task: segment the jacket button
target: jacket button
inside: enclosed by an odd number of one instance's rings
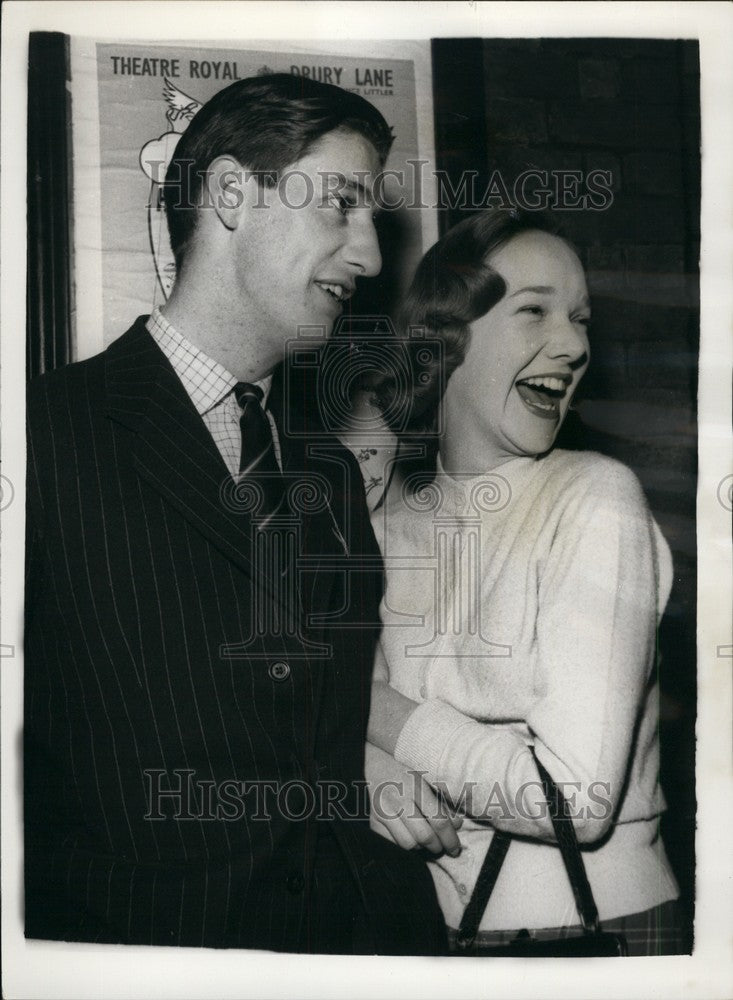
[[[304,877],[300,874],[290,874],[286,880],[286,885],[289,892],[294,895],[301,893],[303,890],[305,883]]]
[[[271,679],[275,681],[284,681],[290,676],[290,666],[285,662],[279,661],[270,665],[268,672]]]

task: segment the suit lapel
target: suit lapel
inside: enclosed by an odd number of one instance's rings
[[[257,533],[245,506],[238,502],[234,483],[214,441],[170,363],[146,329],[144,316],[106,351],[107,416],[134,431],[133,458],[138,474],[232,562],[260,583],[271,596],[281,600],[281,590],[254,551],[253,541]],[[344,572],[349,558],[343,542],[348,539],[350,510],[348,455],[333,436],[325,434],[319,420],[312,385],[298,385],[295,392],[284,392],[282,367],[275,372],[269,404],[278,427],[286,485],[327,481],[332,493],[331,503],[302,515],[301,543],[303,595],[306,613],[314,620],[333,610],[332,592],[337,579]],[[309,630],[315,639],[323,633],[323,623]]]
[[[209,432],[168,360],[145,328],[145,318],[141,317],[131,329],[108,349],[106,369],[109,417],[134,431],[133,461],[138,474],[220,551],[251,577],[254,573],[253,533],[250,515],[237,499],[235,484]],[[262,580],[263,573],[258,566],[258,579]]]

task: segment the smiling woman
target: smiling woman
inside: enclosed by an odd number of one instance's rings
[[[448,383],[443,399],[443,409],[450,432],[444,438],[442,454],[446,470],[466,470],[468,461],[481,472],[514,455],[542,454],[552,446],[576,388],[588,365],[589,349],[587,330],[590,314],[584,274],[577,256],[561,238],[542,231],[525,231],[516,236],[492,253],[491,266],[501,276],[507,291],[489,312],[474,321],[465,360]]]
[[[375,520],[389,575],[382,611],[384,629],[375,673],[367,759],[369,780],[397,782],[391,809],[373,809],[374,827],[404,847],[425,846],[437,856],[430,865],[445,918],[455,937],[496,830],[512,836],[511,847],[480,923],[479,946],[501,945],[523,928],[536,938],[581,934],[580,917],[545,803],[534,756],[570,801],[571,816],[603,927],[626,935],[632,955],[680,951],[675,903],[678,891],[657,830],[664,804],[658,781],[658,694],[654,632],[671,590],[672,568],[668,546],[650,515],[640,485],[628,468],[604,456],[553,447],[589,358],[589,301],[583,269],[572,248],[540,216],[509,211],[476,214],[459,225],[433,247],[418,268],[406,305],[406,324],[423,326],[444,345],[444,360],[415,394],[411,427],[428,432],[434,449],[420,452],[421,473],[405,475],[400,496],[392,495]],[[415,797],[409,769],[419,770],[430,787]],[[440,796],[454,812],[449,823]]]

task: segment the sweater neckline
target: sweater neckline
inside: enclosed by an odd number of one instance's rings
[[[440,497],[440,508],[443,514],[466,515],[501,511],[509,506],[512,496],[516,496],[540,466],[540,460],[533,456],[516,456],[480,474],[466,474],[450,475],[444,469],[438,455],[434,485]]]
[[[536,456],[528,456],[522,455],[510,457],[505,461],[482,471],[479,473],[465,474],[461,473],[455,476],[447,472],[442,463],[440,453],[437,454],[436,470],[437,474],[448,478],[454,481],[467,482],[475,482],[495,473],[504,473],[504,469],[519,468],[527,466],[532,466],[541,460]]]

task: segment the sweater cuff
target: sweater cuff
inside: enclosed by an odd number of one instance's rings
[[[420,704],[409,716],[399,735],[394,754],[396,760],[410,768],[425,773],[434,778],[440,775],[441,760],[448,745],[459,729],[468,726],[478,726],[475,720],[468,718],[448,704],[437,700],[429,700]]]

